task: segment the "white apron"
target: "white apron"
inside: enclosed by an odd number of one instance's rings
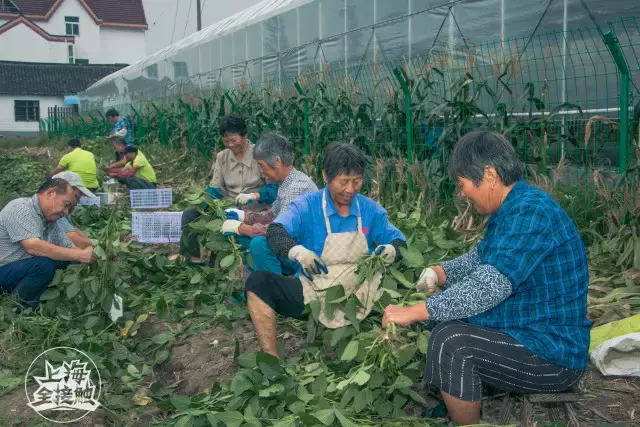
[[[302,281],[305,305],[319,299],[321,309],[319,317],[320,322],[327,328],[339,328],[351,324],[348,320],[344,318],[344,310],[340,308],[335,309],[332,318],[327,318],[325,311],[325,290],[339,284],[343,285],[346,297],[355,293],[363,307],[359,307],[356,317],[361,320],[369,314],[376,299],[378,286],[380,286],[382,275],[379,271],[370,281],[366,281],[358,286],[356,282],[357,276],[355,272],[357,260],[369,254],[366,237],[362,231],[362,221],[360,216],[357,217],[357,231],[352,232],[332,233],[326,206],[326,192],[322,200],[322,205],[327,235],[321,257],[328,269],[328,274],[313,275],[313,282],[302,275],[298,278]]]

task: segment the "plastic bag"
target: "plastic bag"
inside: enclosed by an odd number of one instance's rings
[[[640,333],[632,333],[611,339],[599,345],[590,355],[591,361],[598,370],[605,376],[635,376],[640,377]]]

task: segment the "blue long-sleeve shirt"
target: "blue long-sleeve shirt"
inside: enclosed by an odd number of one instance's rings
[[[427,301],[427,308],[435,320],[448,320],[467,317],[470,323],[498,329],[514,338],[540,358],[568,369],[584,369],[587,363],[591,324],[587,318],[587,294],[589,278],[585,249],[579,232],[566,212],[547,194],[521,180],[513,187],[500,208],[490,219],[483,239],[471,253],[442,266],[448,279],[445,290]]]
[[[322,196],[326,191],[327,213],[331,227],[332,233],[351,232],[357,230],[357,218],[361,216],[363,231],[368,242],[370,253],[378,244],[389,244],[395,240],[407,241],[405,237],[388,219],[386,210],[373,200],[360,194],[356,195],[350,206],[350,214],[345,217],[338,214],[327,188],[304,195],[291,202],[287,210],[282,213],[274,220],[275,224],[280,224],[295,242],[313,251],[319,256],[321,256],[327,236],[322,206]]]

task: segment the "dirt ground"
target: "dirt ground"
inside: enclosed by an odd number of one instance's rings
[[[173,388],[176,394],[194,395],[207,389],[216,381],[228,379],[236,372],[237,366],[233,363],[234,347],[237,338],[242,353],[258,351],[258,343],[249,319],[237,321],[232,330],[217,326],[190,337],[183,343],[174,345],[170,359],[156,371],[157,378],[164,386]],[[580,383],[581,399],[573,405],[578,427],[612,426],[640,426],[640,379],[602,377],[596,370],[590,370]],[[0,397],[0,425],[17,426],[48,425],[27,404],[24,388],[20,387],[8,394]],[[306,338],[298,331],[286,323],[278,325],[279,339],[289,356],[299,355]],[[526,425],[534,427],[568,425],[563,421],[552,423],[553,412],[541,404],[534,404],[532,413]],[[483,423],[498,424],[504,399],[498,394],[495,398],[487,398],[483,403]],[[104,411],[100,410],[76,423],[67,424],[75,426],[104,426],[109,424],[106,420]],[[157,320],[146,322],[146,329],[139,332],[144,336],[151,336],[165,330],[164,321]],[[516,398],[509,424],[523,426],[521,420],[522,398]],[[563,409],[556,420],[569,420]]]

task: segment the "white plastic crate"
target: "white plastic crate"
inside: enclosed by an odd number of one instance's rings
[[[103,205],[109,205],[114,203],[115,201],[115,196],[117,196],[113,193],[96,193],[96,195],[100,200],[100,204]]]
[[[130,204],[132,209],[159,208],[165,208],[171,206],[172,202],[172,188],[158,188],[156,189],[152,189],[130,190]]]
[[[91,205],[95,206],[100,207],[101,203],[101,199],[99,196],[91,197],[85,196],[81,196],[78,202],[78,205],[82,205],[87,206]]]
[[[180,241],[182,212],[132,212],[132,235],[138,241],[144,243],[176,243]]]

